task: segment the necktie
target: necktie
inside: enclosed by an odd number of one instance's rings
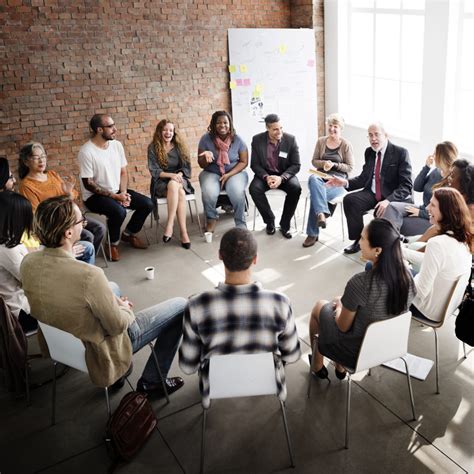
[[[381,164],[381,153],[379,150],[377,153],[377,158],[375,168],[375,196],[377,201],[382,201],[381,184],[380,174]]]

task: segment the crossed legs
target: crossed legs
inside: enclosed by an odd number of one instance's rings
[[[182,184],[170,179],[167,186],[167,199],[168,215],[164,233],[165,236],[170,237],[172,236],[175,217],[177,218],[180,234],[180,238],[183,243],[190,242],[186,226],[186,196]]]

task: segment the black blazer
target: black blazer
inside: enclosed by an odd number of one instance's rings
[[[283,179],[287,180],[296,175],[299,171],[301,166],[300,161],[299,149],[294,136],[284,132],[280,144],[280,152],[287,152],[286,159],[280,156],[278,162],[278,168],[280,171],[280,175]],[[254,136],[252,140],[251,149],[251,168],[257,177],[264,180],[264,176],[275,174],[267,169],[267,155],[268,133],[264,132]]]
[[[381,171],[381,182],[382,198],[390,201],[405,202],[413,202],[413,185],[411,171],[411,164],[408,151],[404,148],[395,145],[388,141],[386,151],[383,159]],[[349,184],[347,189],[351,191],[362,188],[367,190],[371,190],[372,182],[376,159],[376,152],[370,147],[365,150],[365,162],[361,174],[348,180]]]

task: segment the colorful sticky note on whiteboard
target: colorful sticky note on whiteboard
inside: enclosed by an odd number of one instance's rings
[[[314,65],[315,61],[312,59],[308,59],[307,64],[308,67],[314,67]]]
[[[229,73],[235,73],[236,71],[236,66],[234,65],[229,65],[228,67]]]
[[[242,73],[246,73],[248,72],[248,68],[247,65],[243,64],[241,64],[240,67],[240,72]]]
[[[251,84],[251,82],[249,78],[247,78],[243,80],[243,85],[246,86],[250,86]]]
[[[279,48],[279,53],[281,54],[285,54],[287,51],[287,46],[284,44],[280,44],[278,50]]]
[[[236,81],[236,85],[238,86],[242,86],[243,84],[243,80],[241,79],[237,79]]]
[[[263,89],[261,84],[257,83],[255,87],[255,91],[257,92],[261,92],[262,90]]]
[[[229,84],[229,88],[231,89],[235,89],[237,85],[236,82],[237,81],[230,81]]]

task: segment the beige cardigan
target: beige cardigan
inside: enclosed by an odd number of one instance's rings
[[[339,148],[338,153],[342,160],[342,163],[336,163],[332,169],[339,172],[349,174],[352,172],[354,164],[352,144],[343,138],[341,138],[341,144]],[[326,143],[328,136],[325,136],[318,139],[315,148],[312,161],[313,166],[318,169],[323,170],[324,159],[322,160],[325,151]]]
[[[126,328],[136,319],[130,309],[119,305],[115,296],[111,290],[102,269],[76,260],[70,253],[58,248],[48,249],[31,253],[24,257],[20,269],[23,288],[31,306],[31,314],[40,321],[70,333],[83,341],[86,349],[86,362],[92,382],[101,387],[109,386],[126,372],[131,363],[132,347]]]

